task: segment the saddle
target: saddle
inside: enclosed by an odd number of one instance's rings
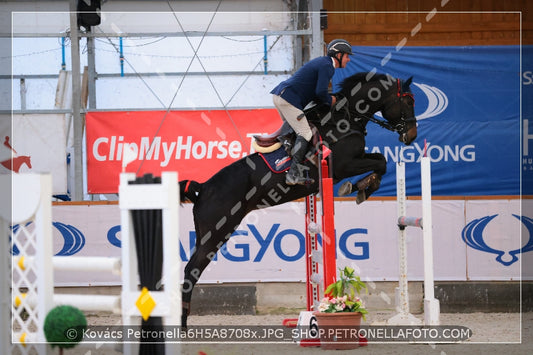
[[[276,149],[280,147],[282,141],[283,143],[283,138],[287,136],[287,139],[291,134],[295,134],[293,130],[287,122],[284,122],[276,131],[270,134],[266,135],[254,135],[255,142],[259,147],[263,148],[267,148],[271,147],[275,144],[279,146]]]
[[[256,152],[267,153],[278,149],[283,145],[289,154],[290,155],[296,136],[295,132],[287,122],[283,122],[283,124],[273,133],[265,135],[254,135],[253,146]],[[304,109],[304,113],[308,121],[313,133],[313,136],[310,143],[311,143],[313,147],[318,147],[322,140],[317,128],[310,121],[319,119],[319,115],[318,111],[323,107],[313,102]]]
[[[267,135],[254,135],[254,140],[252,144],[256,152],[263,153],[269,153],[274,151],[283,146],[288,154],[291,155],[293,145],[297,135],[287,122],[285,122],[274,132]],[[311,141],[310,140],[311,145],[310,149],[314,151],[322,144],[322,138],[317,128],[311,123],[309,123],[313,134]]]

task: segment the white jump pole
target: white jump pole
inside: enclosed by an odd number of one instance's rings
[[[405,163],[399,161],[396,166],[397,209],[397,213],[399,226],[399,237],[398,241],[399,249],[399,285],[395,291],[396,308],[397,314],[388,320],[387,323],[393,325],[416,325],[421,324],[420,320],[410,313],[407,272],[407,239],[405,225],[400,225],[400,220],[406,216],[406,193],[405,170]]]
[[[406,230],[407,226],[423,228],[424,269],[424,325],[440,325],[439,317],[440,311],[439,301],[434,296],[433,259],[432,232],[432,219],[431,202],[432,198],[431,189],[431,173],[430,158],[424,155],[421,159],[422,214],[422,218],[412,217],[406,216],[406,202],[405,163],[401,162],[397,162],[397,205],[399,236],[399,286],[396,290],[396,304],[398,313],[387,321],[388,324],[397,325],[412,325],[421,324],[420,320],[413,316],[409,310],[409,302],[407,272],[407,253]]]
[[[151,312],[149,317],[164,317],[164,325],[170,326],[180,325],[182,311],[180,284],[181,262],[179,258],[179,218],[179,195],[178,174],[174,172],[162,172],[161,177],[161,184],[129,184],[130,181],[134,181],[136,177],[133,173],[120,173],[119,197],[119,205],[121,212],[122,267],[122,320],[124,325],[138,325],[142,322],[140,310],[137,306],[140,300],[145,299],[149,296],[153,301],[155,306]],[[160,283],[164,284],[164,291],[150,291],[144,297],[138,289],[139,279],[137,268],[137,252],[135,246],[133,222],[130,210],[145,210],[148,209],[162,209],[163,257],[163,278]],[[180,344],[173,341],[165,343],[166,354],[180,354]],[[129,355],[137,353],[139,344],[124,343],[124,354]]]
[[[433,258],[432,227],[432,201],[431,178],[431,163],[429,157],[425,156],[421,158],[421,175],[422,205],[423,209],[422,214],[423,222],[426,228],[423,228],[424,248],[424,315],[425,325],[440,325],[439,317],[440,313],[440,308],[439,301],[434,296],[434,281]]]

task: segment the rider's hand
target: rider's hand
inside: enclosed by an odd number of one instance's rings
[[[336,97],[334,96],[332,96],[332,101],[331,106],[334,107],[336,102]]]

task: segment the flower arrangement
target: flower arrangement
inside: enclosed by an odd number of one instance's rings
[[[360,276],[355,276],[355,272],[353,268],[347,266],[343,269],[339,268],[340,272],[339,278],[336,282],[332,283],[326,288],[325,293],[332,295],[323,298],[318,307],[318,311],[326,313],[351,312],[358,312],[362,314],[363,319],[366,319],[366,315],[368,312],[365,308],[362,300],[357,296],[363,288],[368,293],[368,289],[365,283],[361,281]]]

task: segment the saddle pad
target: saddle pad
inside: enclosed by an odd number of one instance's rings
[[[291,158],[287,153],[283,146],[272,152],[268,153],[258,153],[263,159],[272,172],[277,173],[281,173],[286,171],[290,168],[291,162]]]

